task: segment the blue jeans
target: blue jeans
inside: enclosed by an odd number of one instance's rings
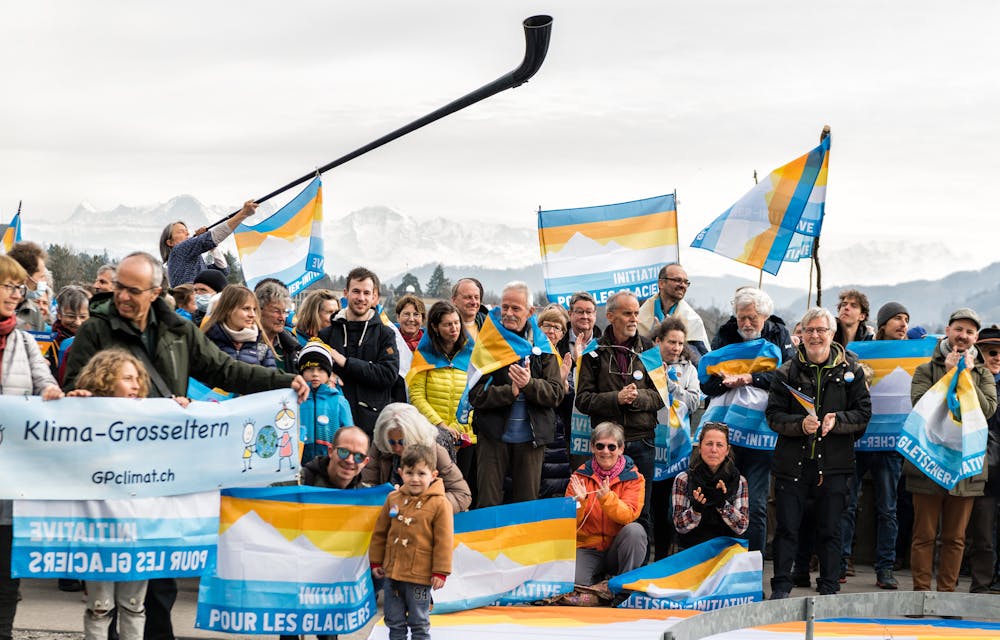
[[[748,484],[749,524],[744,537],[748,540],[749,551],[755,550],[764,551],[767,540],[767,504],[770,491],[771,471],[771,461],[774,455],[773,451],[759,450],[737,446],[733,446],[736,464],[740,474],[746,478]]]
[[[431,603],[431,586],[394,580],[386,578],[384,589],[384,621],[389,630],[389,640],[406,640],[408,636],[414,640],[430,640],[430,622],[429,615]]]
[[[842,541],[842,557],[852,556],[852,546],[856,521],[856,514],[862,479],[866,471],[871,471],[877,522],[875,571],[892,570],[895,560],[898,525],[896,510],[897,496],[896,490],[902,471],[902,458],[898,453],[886,451],[856,452],[856,470],[849,485],[848,502],[841,519]]]
[[[643,439],[627,442],[625,448],[625,453],[632,459],[645,481],[645,491],[643,508],[637,521],[642,525],[647,535],[647,551],[654,546],[652,518],[651,513],[653,508],[651,499],[655,470],[655,445],[653,439]],[[669,509],[669,505],[662,505],[662,508]]]

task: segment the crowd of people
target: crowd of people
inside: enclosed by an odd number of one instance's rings
[[[772,598],[786,598],[795,586],[810,586],[810,559],[818,560],[817,591],[831,595],[850,574],[858,496],[864,475],[870,472],[877,511],[876,574],[879,588],[898,588],[893,572],[908,538],[914,590],[930,590],[935,539],[942,540],[936,588],[954,591],[968,531],[974,591],[995,590],[995,521],[1000,475],[985,475],[1000,464],[1000,446],[992,446],[983,473],[946,492],[893,451],[855,452],[872,414],[868,372],[846,345],[854,341],[907,339],[909,313],[899,301],[885,302],[871,324],[868,298],[858,290],[841,291],[836,315],[822,308],[809,309],[791,331],[763,290],[744,286],[732,298],[732,317],[710,337],[700,316],[684,299],[691,283],[681,264],[668,264],[659,273],[659,294],[642,302],[630,291],[615,292],[605,303],[606,327],[600,328],[597,302],[587,291],[574,294],[567,308],[537,305],[526,283],[509,282],[494,310],[482,305],[483,286],[472,277],[457,280],[450,299],[432,302],[408,294],[396,300],[394,326],[380,304],[380,279],[363,266],[348,273],[344,291],[310,290],[295,306],[284,282],[266,278],[253,289],[227,281],[225,263],[211,252],[255,207],[250,201],[230,222],[191,236],[182,221],[166,226],[160,241],[161,259],[139,251],[101,269],[93,284],[62,287],[51,323],[44,250],[30,242],[20,243],[0,259],[0,382],[7,395],[159,397],[188,402],[190,378],[209,387],[242,394],[291,386],[301,401],[302,484],[347,489],[389,482],[399,488],[389,499],[372,545],[373,574],[385,579],[387,623],[424,626],[429,587],[440,588],[451,569],[441,550],[452,534],[440,521],[456,512],[565,494],[577,501],[577,584],[591,585],[720,535],[746,538],[749,549],[773,554]],[[1000,442],[1000,422],[995,415],[1000,367],[1000,329],[985,328],[974,310],[953,312],[933,357],[913,376],[913,403],[961,360],[971,373],[993,443]],[[169,612],[177,593],[174,579],[154,579],[144,583],[87,584],[87,638],[102,638],[116,602],[121,638],[174,638]],[[745,387],[766,398],[767,426],[778,436],[773,451],[732,444],[728,424],[709,420],[694,432],[705,401]],[[531,355],[482,375],[466,392],[471,413],[460,411],[471,355],[486,323],[537,345]],[[781,353],[780,367],[698,378],[698,361],[710,351],[763,339]],[[674,411],[687,418],[695,441],[687,469],[669,480],[655,480],[655,431]],[[18,583],[10,577],[11,502],[0,500],[0,640],[10,636]],[[674,407],[669,407],[640,354],[656,347],[660,353]],[[400,533],[395,516],[415,501],[431,505],[413,529]],[[569,446],[574,414],[590,423],[589,455]],[[428,560],[419,567],[393,541],[410,534]],[[48,361],[26,330],[47,330],[55,335]],[[912,512],[912,532],[900,533],[902,505]],[[413,355],[413,369],[400,370],[402,348]],[[775,520],[769,537],[769,504]]]

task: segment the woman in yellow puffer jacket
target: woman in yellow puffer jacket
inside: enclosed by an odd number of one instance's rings
[[[427,330],[420,342],[407,380],[411,402],[429,422],[450,435],[454,443],[452,454],[464,477],[471,482],[475,478],[474,463],[474,447],[476,437],[469,424],[459,423],[456,417],[457,408],[467,382],[467,369],[472,348],[472,342],[463,330],[458,310],[451,302],[441,301],[433,305],[428,314]]]

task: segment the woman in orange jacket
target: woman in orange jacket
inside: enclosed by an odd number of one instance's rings
[[[636,520],[643,508],[645,480],[629,457],[624,454],[624,433],[621,426],[611,422],[602,422],[593,429],[590,441],[592,458],[573,473],[565,494],[577,501],[577,528],[576,583],[582,585],[592,585],[608,577],[625,573],[641,566],[645,561],[647,553],[647,541],[644,529]]]

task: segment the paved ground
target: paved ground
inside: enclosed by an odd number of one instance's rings
[[[79,640],[83,638],[82,627],[84,607],[81,593],[65,593],[56,589],[56,580],[22,580],[22,591],[23,599],[19,604],[15,621],[14,640]],[[180,580],[180,591],[173,615],[176,635],[180,638],[262,638],[266,636],[241,636],[203,631],[194,627],[197,597],[197,579]],[[869,566],[857,566],[857,576],[849,578],[847,583],[842,586],[842,592],[853,593],[877,591],[873,569]],[[902,589],[911,589],[911,579],[908,570],[896,573]],[[340,638],[355,640],[367,638],[372,622],[363,631]],[[792,597],[803,596],[814,593],[813,589],[798,588],[792,591]],[[769,584],[771,569],[770,563],[765,561],[765,585]],[[958,591],[968,591],[968,578],[961,578]],[[765,586],[765,594],[770,592],[769,586]]]

